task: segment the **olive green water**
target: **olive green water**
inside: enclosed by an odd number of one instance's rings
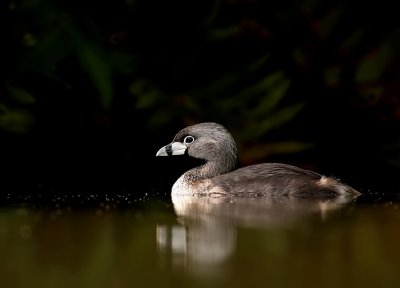
[[[201,287],[400,287],[400,207],[397,203],[383,204],[354,204],[342,205],[337,203],[248,199],[175,199],[173,203],[167,201],[163,204],[142,209],[133,208],[115,209],[105,206],[87,209],[61,208],[57,209],[3,208],[0,212],[0,287]]]

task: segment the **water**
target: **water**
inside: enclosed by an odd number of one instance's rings
[[[142,197],[140,201],[129,195],[121,195],[112,201],[109,196],[98,199],[95,205],[71,205],[65,202],[49,201],[41,206],[29,204],[4,207],[0,210],[0,287],[226,287],[400,287],[400,204],[390,202],[375,204],[361,202],[357,199],[348,203],[310,201],[265,199],[179,198]],[[94,194],[83,198],[87,201],[98,196]]]

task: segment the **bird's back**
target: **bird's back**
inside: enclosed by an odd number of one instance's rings
[[[208,189],[211,193],[218,192],[222,194],[225,193],[234,196],[246,197],[281,196],[291,196],[312,198],[327,199],[337,197],[346,194],[359,193],[349,187],[340,183],[335,179],[326,177],[314,172],[289,165],[277,163],[264,163],[240,168],[229,173],[217,176],[211,179],[211,183]]]

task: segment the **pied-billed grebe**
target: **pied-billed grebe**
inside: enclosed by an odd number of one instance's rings
[[[335,179],[323,176],[314,172],[290,165],[278,163],[265,163],[248,166],[237,169],[237,150],[235,142],[231,135],[221,124],[207,122],[186,127],[176,134],[171,144],[164,146],[157,152],[156,156],[164,156],[185,155],[206,161],[205,163],[186,172],[176,181],[172,188],[172,194],[196,195],[253,197],[264,196],[291,196],[326,199],[338,197],[353,198],[361,194],[359,192]]]

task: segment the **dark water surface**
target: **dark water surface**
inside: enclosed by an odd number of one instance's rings
[[[326,202],[285,199],[204,198],[178,197],[173,198],[145,197],[138,199],[122,195],[112,198],[108,196],[98,200],[95,205],[67,205],[62,195],[43,205],[8,205],[0,209],[0,287],[227,287],[400,287],[400,203],[387,202],[374,204],[361,202],[357,199],[344,205],[343,200]],[[98,196],[89,194],[82,203]]]

